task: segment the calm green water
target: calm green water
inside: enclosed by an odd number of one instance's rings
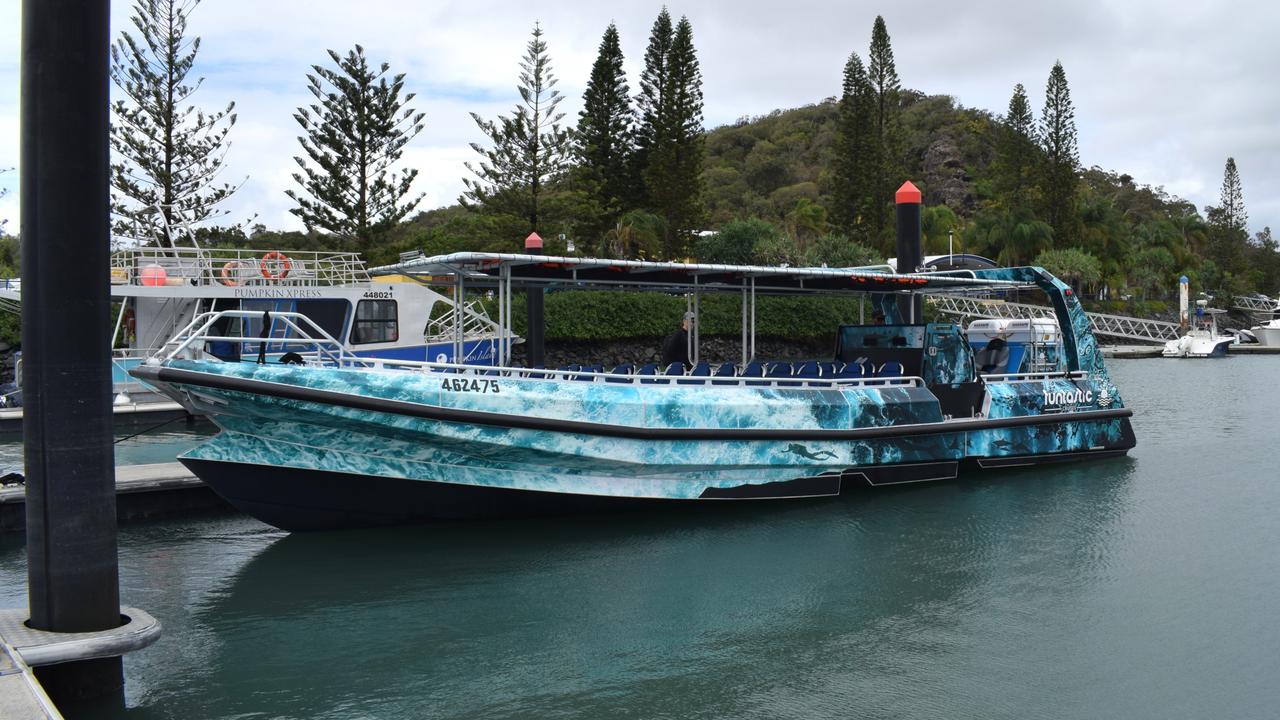
[[[1280,407],[1280,357],[1240,357],[1217,361],[1116,361],[1111,367],[1136,418],[1139,446],[1130,458],[1046,471],[1010,471],[978,479],[814,502],[693,513],[647,514],[289,536],[247,519],[225,516],[124,527],[120,534],[123,600],[161,617],[166,633],[154,647],[127,658],[129,718],[740,718],[876,717],[881,718],[1274,718],[1280,701],[1280,478],[1274,453]],[[20,539],[0,536],[0,605],[24,605],[25,561]]]

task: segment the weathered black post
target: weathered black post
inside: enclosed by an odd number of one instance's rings
[[[922,204],[922,194],[914,184],[907,180],[896,192],[896,237],[897,273],[912,273],[923,264],[921,208]],[[922,323],[922,298],[918,295],[913,295],[899,299],[899,306],[904,317],[909,323]]]
[[[109,260],[108,115],[109,0],[23,0],[22,9],[21,94],[21,157],[22,313],[24,422],[30,625],[41,630],[72,632],[106,630],[120,625],[111,413]],[[89,698],[120,697],[123,681],[120,657],[41,667],[37,675],[60,706]]]
[[[530,367],[544,366],[545,362],[544,353],[544,290],[540,287],[536,288],[530,287],[527,291],[527,327],[525,340],[526,356]],[[532,232],[525,240],[525,253],[539,255],[543,254],[543,242],[541,238],[536,232]]]

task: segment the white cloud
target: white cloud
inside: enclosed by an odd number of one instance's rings
[[[1234,155],[1240,167],[1252,227],[1280,226],[1280,141],[1272,129],[1280,104],[1274,85],[1273,29],[1280,26],[1280,6],[1258,2],[1225,6],[1205,0],[1181,1],[1176,7],[1147,0],[1120,4],[1091,0],[1079,3],[976,2],[952,4],[907,0],[884,10],[903,84],[930,93],[949,93],[964,104],[1002,114],[1015,83],[1024,83],[1038,114],[1049,69],[1056,59],[1064,63],[1077,112],[1082,163],[1125,172],[1203,205],[1216,201],[1225,157]],[[364,2],[205,0],[191,20],[191,31],[203,37],[197,72],[209,78],[195,100],[208,109],[235,98],[239,117],[228,158],[227,181],[250,178],[229,205],[235,219],[258,213],[259,221],[274,227],[298,227],[284,191],[292,186],[297,128],[291,112],[307,98],[304,76],[311,64],[327,62],[325,48],[344,51],[358,41],[372,59],[389,61],[418,95],[413,104],[427,114],[427,129],[412,143],[404,159],[420,171],[415,190],[427,193],[423,208],[453,203],[461,189],[470,142],[483,140],[467,112],[493,117],[514,105],[517,65],[534,21],[542,22],[569,120],[573,122],[602,31],[611,20],[618,24],[633,91],[651,24],[662,3],[604,4],[575,0],[537,8],[507,0],[419,2],[368,0]],[[798,0],[785,4],[747,0],[729,4],[703,0],[670,6],[672,14],[690,16],[704,76],[708,126],[820,100],[838,92],[841,68],[851,50],[865,56],[875,9],[861,4]],[[17,165],[18,0],[0,0],[0,167]],[[113,2],[114,30],[126,27],[130,3]],[[17,218],[16,193],[0,201],[0,217]],[[0,176],[0,186],[16,187],[16,173]]]

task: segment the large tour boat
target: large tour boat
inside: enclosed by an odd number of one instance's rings
[[[961,472],[1120,456],[1136,444],[1127,409],[1108,374],[1084,310],[1069,287],[1038,267],[896,273],[886,268],[799,268],[672,263],[512,254],[460,253],[405,262],[382,270],[452,279],[458,299],[469,289],[490,294],[497,305],[498,342],[495,358],[488,366],[356,357],[322,327],[290,311],[272,313],[272,321],[290,329],[293,353],[280,362],[262,361],[252,333],[235,334],[261,315],[244,308],[201,313],[133,374],[220,425],[221,433],[179,459],[234,506],[280,528],[296,530],[554,512],[642,504],[702,503],[834,496],[850,488],[955,479]],[[688,336],[690,366],[517,368],[511,360],[513,294],[578,288],[644,290],[684,295],[693,321]],[[806,362],[770,362],[755,356],[755,298],[766,293],[857,298],[861,319],[878,322],[832,327],[833,352]],[[1056,325],[1011,332],[984,326],[972,336],[957,324],[924,321],[914,296],[934,294],[1007,295],[1039,292],[1056,314]],[[701,298],[714,292],[742,298],[741,357],[715,363],[700,357],[698,323]],[[218,343],[241,343],[237,362],[210,353]]]

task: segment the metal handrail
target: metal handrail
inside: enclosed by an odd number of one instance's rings
[[[1084,371],[1055,371],[1053,372],[1038,372],[986,374],[981,375],[983,381],[1008,383],[1017,382],[1025,382],[1050,379],[1084,379],[1088,377],[1088,373]]]
[[[1055,309],[1045,306],[957,296],[953,294],[929,294],[930,303],[941,312],[971,317],[1003,319],[1019,319],[1056,318]],[[1160,343],[1179,338],[1181,334],[1177,323],[1101,313],[1087,313],[1094,334]]]
[[[316,359],[341,366],[354,365],[369,366],[367,361],[348,352],[343,344],[331,336],[322,328],[304,314],[293,312],[277,312],[265,313],[257,311],[235,310],[221,310],[197,315],[155,354],[146,361],[153,364],[162,364],[181,356],[195,344],[208,342],[263,343],[284,343],[292,345],[311,345]],[[211,327],[221,319],[260,320],[269,315],[272,322],[281,322],[286,332],[293,331],[296,335],[289,337],[253,337],[210,334]]]
[[[288,251],[258,250],[250,249],[135,247],[117,251],[111,255],[111,282],[115,285],[134,285],[255,286],[313,287],[347,285],[368,285],[371,281],[365,262],[356,252]],[[143,273],[153,267],[164,272]],[[283,255],[283,259],[276,258],[274,254]],[[288,265],[285,273],[285,259]]]
[[[1254,315],[1270,315],[1276,312],[1280,312],[1280,300],[1277,300],[1265,297],[1247,296],[1236,296],[1233,298],[1234,308]]]
[[[438,372],[477,378],[503,377],[536,380],[570,380],[588,382],[579,378],[590,378],[590,382],[607,382],[621,384],[696,385],[782,387],[814,389],[849,386],[904,385],[909,384],[916,387],[925,387],[925,381],[920,376],[849,378],[745,377],[677,375],[641,375],[579,370],[524,368],[372,358],[360,358],[364,367],[376,369],[399,369],[423,372]]]
[[[925,381],[918,376],[850,378],[742,377],[679,375],[640,375],[580,370],[534,369],[364,357],[352,354],[337,340],[304,314],[293,312],[264,312],[241,310],[221,310],[198,314],[168,342],[147,360],[147,364],[160,365],[179,358],[204,357],[202,344],[209,342],[266,343],[311,346],[313,350],[299,354],[311,364],[368,369],[448,373],[470,377],[512,377],[535,380],[568,380],[633,384],[786,387],[802,389],[823,389],[849,387],[902,386],[925,387]],[[249,337],[244,335],[215,334],[212,327],[221,319],[262,320],[265,314],[285,327],[286,336]],[[201,348],[199,355],[191,351],[197,347]]]
[[[496,338],[497,332],[482,303],[478,301],[471,301],[461,308],[455,303],[449,305],[449,310],[441,316],[428,322],[424,332],[424,338],[427,343],[450,341],[456,337],[455,321],[461,312],[463,321],[462,334],[469,339],[486,336],[492,333]]]

